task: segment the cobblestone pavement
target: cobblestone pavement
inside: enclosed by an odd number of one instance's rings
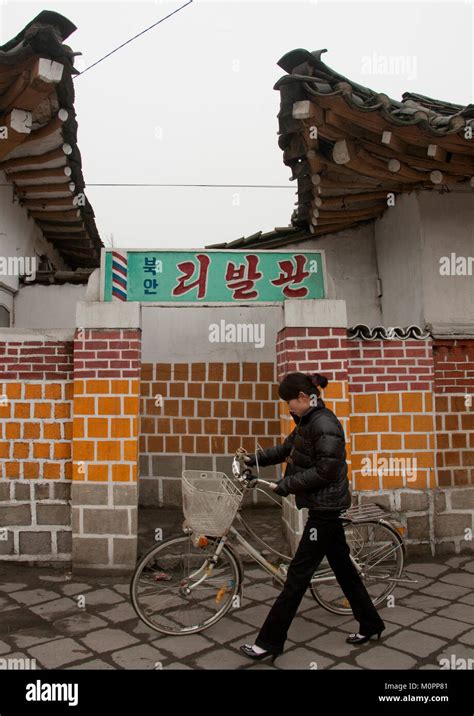
[[[329,613],[316,604],[308,593],[290,629],[285,653],[272,664],[248,661],[239,651],[240,643],[252,642],[278,592],[264,571],[254,564],[246,564],[243,604],[205,632],[183,637],[169,637],[153,631],[136,618],[128,597],[128,578],[122,577],[74,576],[65,568],[30,567],[16,564],[0,563],[0,660],[34,658],[37,669],[132,669],[136,668],[191,669],[440,669],[440,659],[474,659],[474,560],[472,555],[465,554],[429,560],[410,561],[406,566],[405,575],[418,580],[417,584],[405,583],[395,589],[395,605],[379,609],[386,624],[382,639],[359,647],[344,643],[346,635],[359,627],[353,616],[340,616]],[[85,608],[80,609],[76,600],[79,595],[85,595]]]

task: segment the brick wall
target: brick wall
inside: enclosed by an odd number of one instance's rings
[[[407,545],[412,554],[472,551],[473,541],[470,536],[473,527],[474,489],[455,489],[473,485],[474,408],[465,406],[465,395],[473,386],[473,342],[397,340],[347,340],[345,329],[317,328],[286,328],[277,335],[277,371],[279,380],[289,371],[317,372],[325,374],[331,382],[322,395],[327,406],[336,413],[344,426],[350,478],[354,504],[377,501],[385,505],[404,525]],[[295,545],[305,517],[305,511],[297,512],[292,498],[284,502],[284,518],[290,539]],[[280,426],[282,438],[293,428],[286,404],[280,403]]]
[[[350,475],[351,465],[351,437],[349,391],[347,367],[347,341],[345,328],[299,328],[287,327],[279,332],[276,345],[277,355],[277,371],[278,381],[282,380],[286,373],[297,371],[308,373],[319,372],[328,378],[329,384],[325,390],[320,389],[321,396],[327,407],[335,412],[342,424],[345,432],[347,461]],[[283,501],[283,519],[292,549],[295,548],[307,514],[307,510],[296,510],[294,496]],[[288,435],[295,427],[285,402],[280,401],[280,423],[282,436]]]
[[[141,330],[118,330],[80,329],[76,332],[74,351],[74,396],[72,522],[74,567],[78,571],[87,571],[89,566],[120,569],[132,566],[136,561],[138,449],[138,424],[141,347]]]
[[[73,386],[72,381],[72,341],[35,340],[27,341],[4,342],[0,345],[0,559],[13,560],[69,560],[71,556],[71,519],[70,508],[72,413]]]
[[[241,444],[250,452],[254,451],[256,440],[263,448],[279,443],[280,433],[274,363],[267,362],[210,363],[149,363],[142,366],[140,396],[141,403],[140,420],[140,504],[147,505],[171,504],[181,505],[181,476],[184,469],[218,470],[229,474],[232,455]]]

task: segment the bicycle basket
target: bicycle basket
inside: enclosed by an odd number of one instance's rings
[[[182,475],[183,512],[187,523],[194,532],[210,536],[221,536],[226,532],[233,522],[243,496],[242,492],[223,472],[217,472],[193,470],[183,470]]]

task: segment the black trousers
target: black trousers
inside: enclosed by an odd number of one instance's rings
[[[338,512],[327,514],[310,510],[302,536],[295,554],[289,566],[286,580],[283,588],[272,607],[255,641],[256,645],[262,648],[282,653],[289,628],[315,571],[325,555],[338,582],[352,609],[355,618],[359,623],[359,633],[371,634],[383,629],[384,623],[373,604],[369,595],[350,558],[350,550],[345,538],[343,524]]]

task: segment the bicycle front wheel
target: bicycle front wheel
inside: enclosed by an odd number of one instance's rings
[[[402,575],[404,560],[404,546],[401,537],[391,526],[375,521],[366,521],[357,523],[350,523],[345,525],[345,533],[352,557],[361,569],[360,576],[375,606],[383,603],[395,587],[397,578]],[[337,614],[351,614],[352,610],[325,557],[317,572],[313,576],[310,588],[313,597],[324,609]]]
[[[135,570],[131,584],[131,600],[134,608],[141,620],[154,630],[169,635],[181,635],[199,632],[208,628],[224,616],[235,603],[235,598],[240,589],[241,575],[239,563],[232,550],[226,544],[220,552],[217,563],[212,565],[211,560],[216,550],[218,540],[210,538],[201,541],[201,546],[194,546],[191,534],[169,539],[154,547],[142,557]]]

